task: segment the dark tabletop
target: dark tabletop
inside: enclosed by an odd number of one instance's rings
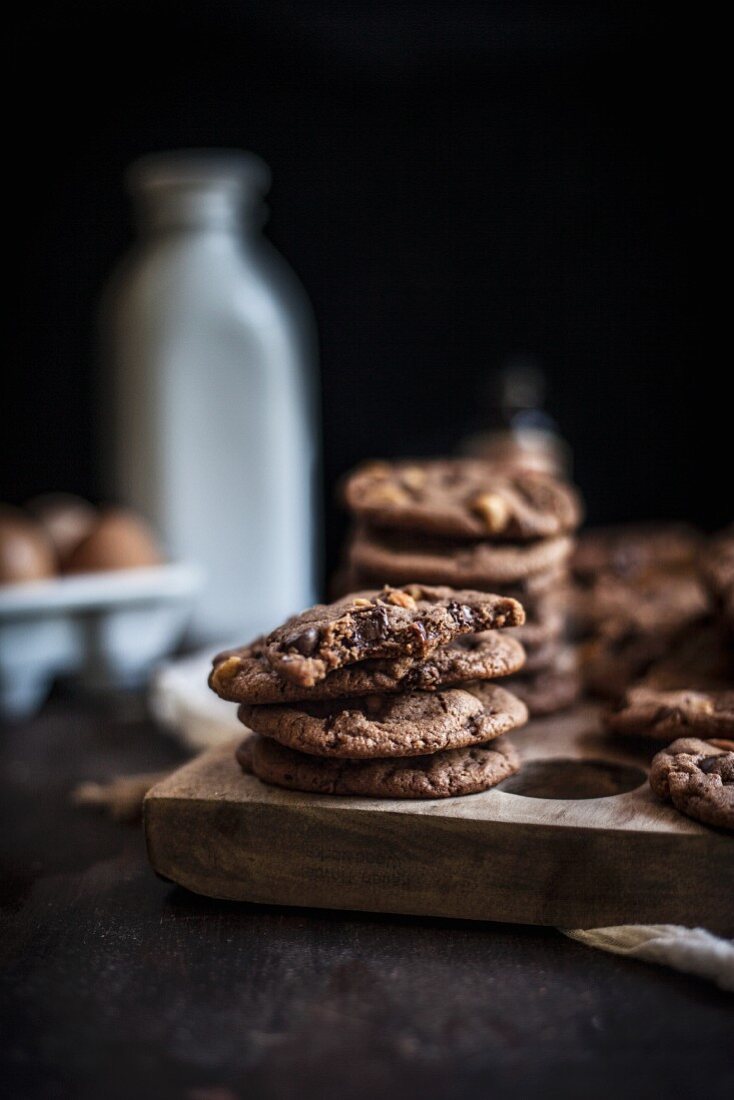
[[[147,865],[141,829],[69,805],[68,793],[78,781],[173,766],[184,754],[144,717],[139,699],[125,698],[96,707],[58,698],[34,721],[5,727],[0,735],[2,775],[2,1059],[0,1090],[11,1097],[140,1098],[199,1100],[242,1100],[246,1098],[477,1097],[730,1097],[734,1089],[734,1000],[703,981],[591,950],[549,929],[243,905],[205,900],[157,879]]]

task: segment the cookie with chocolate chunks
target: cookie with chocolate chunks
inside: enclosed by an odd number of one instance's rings
[[[582,584],[595,581],[603,574],[624,580],[631,584],[659,571],[678,571],[693,567],[701,542],[701,535],[693,528],[683,523],[649,523],[645,524],[629,524],[587,529],[580,534],[571,564],[572,573]]]
[[[251,734],[237,749],[237,759],[243,770],[270,784],[308,793],[395,799],[435,799],[473,794],[488,790],[519,770],[520,759],[514,747],[502,737],[487,744],[443,751],[431,755],[373,760],[321,759],[295,751],[266,738]]]
[[[734,524],[711,539],[702,555],[701,563],[703,575],[714,597],[716,606],[727,623],[730,630],[734,630]]]
[[[405,658],[365,660],[333,671],[311,688],[304,688],[281,677],[264,657],[264,639],[260,639],[248,646],[223,652],[215,657],[209,681],[211,688],[223,699],[252,704],[272,704],[297,702],[303,699],[318,700],[413,691],[432,691],[467,681],[493,679],[509,675],[523,667],[526,654],[521,643],[504,631],[488,631],[481,634],[463,635],[423,660]]]
[[[690,690],[708,692],[719,692],[729,690],[734,686],[734,652],[722,623],[712,621],[682,634],[662,657],[651,664],[641,680],[639,685],[662,691]]]
[[[623,623],[606,624],[603,632],[596,637],[583,643],[578,649],[581,668],[586,688],[590,693],[606,699],[616,699],[632,684],[643,677],[658,661],[662,661],[679,640],[679,635],[672,635],[663,631],[643,633]]]
[[[691,690],[663,691],[644,686],[635,686],[626,692],[617,707],[607,713],[604,719],[605,725],[611,732],[667,740],[676,736],[707,738],[734,736],[734,691],[704,692]]]
[[[628,581],[616,576],[603,575],[587,588],[577,588],[573,598],[573,613],[581,634],[605,628],[610,624],[616,630],[619,626],[647,634],[675,631],[706,616],[710,609],[710,598],[698,575],[691,569],[650,572],[644,579]]]
[[[328,605],[318,605],[301,613],[268,635],[263,646],[263,655],[275,671],[285,679],[309,689],[336,669],[372,658],[410,657],[421,661],[460,635],[522,624],[525,618],[522,605],[511,598],[473,591],[410,584],[401,588],[386,587],[379,591],[367,591],[347,597]]]
[[[478,459],[446,459],[366,463],[346,479],[344,495],[347,506],[359,518],[377,526],[445,536],[520,541],[555,537],[576,529],[581,519],[580,501],[574,490],[547,474],[499,465]]]
[[[486,541],[451,540],[417,536],[411,533],[364,527],[359,527],[350,546],[349,555],[351,565],[372,575],[390,577],[396,583],[406,583],[412,580],[492,590],[524,583],[536,574],[549,575],[567,563],[574,543],[567,535],[531,543],[506,543],[499,545]]]
[[[418,692],[394,695],[371,695],[361,698],[264,706],[240,705],[239,719],[251,730],[301,752],[327,758],[366,759],[422,755],[487,742],[527,721],[526,706],[498,685],[483,683],[472,692],[458,688],[450,688],[431,693]]]
[[[656,755],[652,762],[649,779],[652,789],[659,798],[670,802],[682,813],[704,824],[730,830],[734,829],[734,750],[695,738],[683,738],[677,740]]]
[[[559,567],[531,574],[510,584],[502,581],[500,586],[503,595],[510,596],[522,604],[527,614],[535,610],[546,597],[551,594],[560,596],[565,604],[568,599],[568,587],[567,572],[562,563]],[[330,589],[335,599],[366,588],[375,589],[387,584],[399,584],[404,582],[385,572],[378,574],[347,564],[339,569],[333,576]],[[487,585],[483,583],[478,587],[492,590],[494,583]],[[403,572],[402,562],[399,572]]]

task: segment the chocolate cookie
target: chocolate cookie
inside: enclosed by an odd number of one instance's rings
[[[703,575],[714,597],[717,607],[721,612],[730,629],[734,629],[734,524],[710,540],[701,557],[701,563]]]
[[[333,670],[371,658],[411,657],[421,661],[462,634],[522,624],[525,618],[522,606],[516,600],[480,592],[411,584],[405,587],[362,592],[327,605],[318,605],[301,613],[268,635],[263,645],[263,656],[282,677],[305,688],[314,686]]]
[[[717,622],[709,622],[702,624],[697,624],[690,632],[686,631],[676,640],[662,657],[651,664],[640,682],[640,686],[665,691],[675,690],[724,691],[734,687],[734,651],[721,624]]]
[[[490,683],[472,685],[472,691],[455,688],[429,693],[421,692],[397,695],[373,695],[352,699],[269,706],[240,705],[239,719],[251,730],[300,752],[327,758],[373,759],[423,755],[486,742],[527,721],[526,707],[506,690]]]
[[[550,594],[562,596],[564,603],[568,603],[568,593],[567,570],[562,566],[532,574],[509,585],[502,582],[502,594],[512,597],[522,603],[527,613],[534,612],[537,606]],[[375,589],[385,584],[400,583],[386,574],[374,574],[353,565],[346,565],[338,570],[333,577],[331,590],[335,599],[350,593],[367,588]]]
[[[318,700],[412,691],[430,691],[472,680],[492,679],[509,675],[523,667],[525,656],[522,645],[507,632],[488,631],[481,634],[463,635],[450,644],[437,650],[428,658],[418,661],[408,658],[366,660],[328,673],[324,679],[307,689],[283,679],[263,656],[263,638],[249,646],[227,651],[215,657],[209,681],[210,687],[224,699],[252,704],[292,703],[303,699]]]
[[[639,579],[650,572],[675,570],[693,566],[700,543],[700,535],[691,527],[681,523],[652,524],[630,524],[586,530],[580,534],[571,564],[573,574],[581,581],[589,580],[594,581],[603,573],[629,581]]]
[[[642,686],[628,689],[616,708],[605,715],[605,725],[612,732],[667,740],[676,736],[708,738],[734,736],[734,692],[661,691]]]
[[[581,633],[598,630],[611,622],[615,630],[634,631],[644,634],[674,631],[705,616],[710,611],[710,600],[701,580],[691,569],[675,571],[658,571],[647,574],[645,578],[632,581],[609,575],[600,576],[588,589],[577,590],[573,600],[573,613]]]
[[[395,582],[419,581],[423,578],[431,578],[433,583],[475,587],[488,591],[524,582],[535,574],[547,574],[563,565],[569,558],[573,544],[570,538],[562,536],[528,544],[501,544],[434,539],[401,532],[360,527],[349,549],[351,565],[372,575],[393,577]]]
[[[432,755],[383,760],[323,760],[292,750],[266,738],[250,736],[237,749],[237,758],[243,770],[268,783],[294,790],[323,794],[348,795],[394,799],[434,799],[479,793],[496,785],[519,770],[519,757],[513,746],[502,737],[488,744],[444,751]]]
[[[696,738],[683,738],[675,741],[654,757],[649,777],[651,787],[657,796],[672,803],[680,812],[705,824],[726,829],[734,829],[734,751],[723,751],[718,747]]]
[[[669,650],[673,640],[662,633],[641,634],[634,630],[621,629],[617,632],[607,632],[585,643],[578,648],[580,667],[585,685],[590,693],[605,699],[616,699],[634,682],[638,680],[656,661],[662,659]]]
[[[546,474],[525,470],[513,469],[479,460],[458,458],[429,461],[371,462],[357,469],[345,482],[344,496],[349,509],[361,519],[385,528],[396,528],[451,537],[490,538],[494,540],[522,540],[554,537],[576,529],[581,519],[580,501],[572,489]]]

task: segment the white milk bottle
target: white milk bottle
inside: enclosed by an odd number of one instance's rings
[[[313,602],[316,550],[315,478],[318,440],[314,330],[306,297],[292,272],[260,231],[263,215],[260,199],[269,184],[269,171],[260,159],[245,153],[184,152],[149,156],[133,165],[128,178],[138,214],[139,241],[112,277],[103,302],[103,360],[111,489],[119,498],[141,510],[160,532],[171,556],[199,563],[208,577],[194,622],[196,636],[206,640],[247,639]]]

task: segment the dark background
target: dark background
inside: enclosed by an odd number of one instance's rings
[[[655,516],[686,517],[712,528],[731,518],[729,501],[717,482],[728,413],[709,305],[719,215],[709,187],[717,153],[717,66],[710,56],[718,29],[703,24],[702,9],[645,3],[355,2],[92,2],[30,5],[17,27],[11,149],[14,165],[6,258],[16,291],[6,380],[18,386],[4,423],[1,497],[18,502],[38,491],[62,487],[95,497],[101,492],[93,447],[93,317],[100,286],[130,239],[129,208],[120,183],[125,164],[144,151],[184,146],[234,146],[256,150],[273,168],[269,234],[300,276],[315,307],[322,347],[326,495],[340,472],[366,455],[441,452],[481,425],[487,373],[518,352],[537,355],[550,378],[550,407],[575,450],[576,470],[593,521]],[[330,516],[332,550],[339,528]]]

